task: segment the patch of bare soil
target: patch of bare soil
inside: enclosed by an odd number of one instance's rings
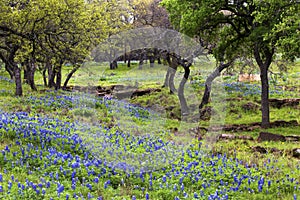
[[[260,128],[261,124],[260,122],[253,122],[255,123],[245,124],[236,124],[228,125],[217,127],[211,127],[211,131],[221,131],[221,130],[229,132],[249,131],[252,131],[256,129]],[[270,123],[270,128],[283,127],[295,126],[299,126],[297,120],[293,120],[289,121],[279,120],[280,121],[275,121]]]
[[[295,108],[299,107],[300,103],[300,98],[294,98],[292,99],[269,99],[270,105],[271,106],[279,109],[283,107],[291,107]]]
[[[116,85],[111,85],[113,86],[108,86],[104,87],[100,86],[82,86],[66,87],[65,90],[70,91],[75,91],[84,92],[88,93],[95,94],[98,96],[108,96],[115,97],[119,99],[130,98],[141,96],[149,94],[153,92],[159,92],[162,90],[157,88],[138,89],[138,88],[134,86]]]

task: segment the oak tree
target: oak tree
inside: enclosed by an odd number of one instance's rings
[[[300,38],[300,14],[299,9],[300,4],[298,0],[263,0],[204,0],[163,0],[163,4],[167,9],[170,14],[170,17],[173,24],[186,34],[193,36],[197,35],[205,41],[217,42],[213,52],[216,59],[221,62],[227,62],[238,56],[241,52],[245,52],[256,60],[260,70],[261,84],[261,99],[262,121],[262,127],[266,128],[270,125],[269,102],[269,92],[268,71],[271,64],[275,57],[280,53],[285,59],[293,60],[300,55],[299,44]]]

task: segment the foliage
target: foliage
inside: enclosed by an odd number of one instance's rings
[[[1,169],[0,177],[1,193],[2,197],[10,199],[17,197],[42,199],[47,198],[59,199],[64,198],[76,198],[83,197],[88,199],[116,197],[145,199],[148,194],[151,199],[165,199],[186,198],[190,199],[197,198],[203,199],[209,197],[215,199],[220,198],[229,199],[238,196],[242,197],[251,194],[249,197],[258,198],[263,195],[267,198],[275,198],[299,192],[299,165],[293,173],[285,172],[289,175],[282,176],[281,168],[276,164],[277,160],[269,159],[262,169],[254,164],[249,165],[242,160],[229,158],[224,154],[210,154],[199,141],[195,141],[186,149],[164,139],[164,135],[159,136],[151,135],[137,136],[111,129],[79,123],[71,123],[48,117],[34,116],[24,112],[17,113],[1,113],[1,140],[6,142],[0,155]],[[148,152],[158,153],[156,158],[149,156]],[[124,160],[118,160],[119,151],[123,154]],[[135,162],[129,159],[132,156],[136,157]],[[166,153],[159,153],[162,149]]]
[[[81,63],[89,56],[91,48],[107,37],[108,32],[110,31],[104,9],[106,4],[97,5],[84,3],[86,1],[41,1],[38,0],[34,1],[20,1],[16,3],[8,1],[1,1],[1,5],[0,32],[1,36],[0,43],[0,58],[5,63],[8,70],[16,80],[16,90],[17,95],[22,95],[22,87],[20,79],[20,65],[29,64],[27,69],[32,72],[31,78],[32,88],[35,89],[34,84],[34,73],[36,69],[48,70],[52,81],[48,80],[52,84],[54,77],[57,76],[56,84],[60,87],[61,81],[60,70],[61,72],[61,65],[65,62],[76,64]],[[49,65],[44,66],[45,62]],[[51,70],[48,68],[50,64]]]
[[[176,0],[164,0],[162,3],[170,13],[171,21],[177,26],[179,26],[180,30],[192,37],[197,36],[201,39],[211,44],[215,44],[213,51],[214,57],[219,61],[230,61],[240,56],[250,57],[255,59],[260,69],[262,91],[261,96],[262,126],[267,128],[270,124],[269,107],[268,98],[269,100],[268,75],[268,70],[277,53],[281,53],[283,58],[293,60],[300,56],[299,41],[299,12],[300,4],[298,0],[290,1],[275,0],[265,1],[256,0],[242,1],[217,1],[213,0],[209,1],[187,0],[182,1]]]
[[[289,199],[298,198],[300,194],[299,181],[300,174],[299,161],[291,157],[290,149],[297,147],[298,143],[288,142],[264,142],[259,144],[255,141],[228,141],[218,142],[212,149],[203,141],[192,139],[186,135],[181,136],[168,132],[162,124],[166,122],[166,126],[178,127],[177,120],[166,120],[149,109],[114,99],[95,97],[94,95],[71,92],[54,91],[47,89],[42,93],[32,92],[27,87],[24,97],[16,98],[5,93],[1,96],[0,127],[0,198],[13,199],[82,199],[198,199]],[[255,121],[252,115],[257,111],[242,112],[241,105],[250,101],[255,102],[255,95],[241,96],[242,100],[231,101],[230,109],[235,109],[244,116],[239,120],[232,118],[238,115],[229,114],[227,123],[242,123]],[[162,94],[156,93],[131,100],[137,102],[143,101],[145,106],[148,99],[150,103],[162,101],[166,105],[170,103],[176,104],[176,97],[168,96],[164,90]],[[236,93],[252,91],[250,86],[257,89],[256,84],[242,84],[239,88],[230,78],[230,89],[233,93],[228,93],[229,97],[235,98]],[[283,151],[282,157],[271,153],[264,154],[254,153],[250,147],[254,145],[261,145],[268,149],[277,148]],[[275,109],[276,117],[287,120],[295,116],[299,120],[296,109]],[[128,70],[125,66],[118,71],[116,76],[111,77],[112,82],[123,81],[127,75],[134,76],[137,72]],[[298,127],[284,127],[265,131],[288,135],[297,134]],[[0,79],[1,88],[8,92],[12,92],[13,82],[4,75]],[[157,76],[152,79],[138,80],[143,84],[152,84],[164,78],[162,74],[159,80]],[[244,132],[240,134],[256,137],[261,130],[257,129],[251,132]],[[191,139],[188,146],[179,145],[185,139]],[[287,115],[290,111],[296,113]],[[290,72],[287,77],[292,78]],[[185,132],[191,127],[187,126]],[[281,95],[287,95],[286,91]],[[152,74],[150,70],[146,73]]]

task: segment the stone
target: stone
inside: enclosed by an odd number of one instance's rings
[[[267,152],[266,148],[259,146],[254,146],[256,147],[252,147],[252,149],[254,152],[258,152],[264,154],[268,153]]]
[[[293,157],[298,158],[300,158],[300,148],[296,148],[292,150],[292,153]]]
[[[286,141],[285,136],[281,135],[274,134],[272,133],[264,132],[260,132],[259,135],[258,140],[257,138],[258,142],[267,141]]]

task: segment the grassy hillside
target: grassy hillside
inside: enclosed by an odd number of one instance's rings
[[[300,135],[299,126],[276,127],[265,130],[255,127],[250,131],[234,132],[235,135],[251,136],[255,140],[223,140],[216,142],[215,138],[208,137],[226,132],[222,131],[195,134],[193,130],[197,127],[208,128],[218,125],[245,124],[260,121],[259,94],[259,83],[236,83],[237,76],[222,77],[217,80],[213,90],[212,100],[208,106],[215,108],[215,114],[206,120],[199,120],[198,107],[204,87],[205,77],[214,65],[204,68],[195,65],[192,69],[192,80],[188,81],[185,92],[191,114],[184,118],[180,115],[180,108],[177,96],[170,94],[168,89],[131,99],[120,100],[109,97],[97,97],[93,94],[86,94],[79,92],[54,91],[38,85],[39,92],[33,92],[24,84],[24,97],[14,97],[14,83],[9,80],[6,72],[0,71],[0,152],[0,199],[150,199],[300,199],[300,160],[292,156],[292,150],[299,147],[299,142],[285,141],[272,141],[258,142],[256,139],[261,131],[285,135]],[[153,88],[161,88],[167,68],[158,64],[152,69],[147,65],[140,71],[135,63],[130,69],[120,63],[118,70],[108,70],[106,65],[99,65],[95,63],[88,63],[85,67],[79,70],[69,84],[75,86],[102,85],[100,86],[119,85],[134,86],[140,89]],[[285,81],[280,79],[270,85],[270,97],[279,99],[288,98],[300,98],[300,88],[299,79],[300,67],[299,62],[289,68]],[[300,111],[299,107],[288,106],[280,108],[271,107],[271,120],[300,121]],[[175,79],[176,86],[183,76],[180,68]],[[266,153],[260,153],[254,149],[258,146],[265,149]],[[37,73],[37,83],[42,85],[41,76]],[[71,67],[64,69],[64,78]]]

